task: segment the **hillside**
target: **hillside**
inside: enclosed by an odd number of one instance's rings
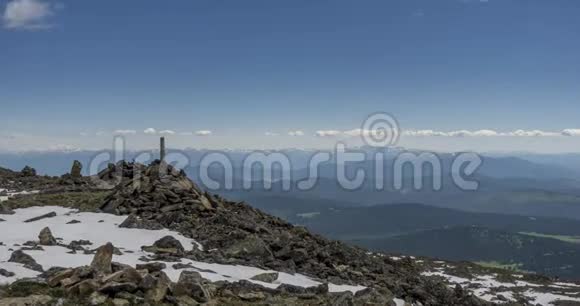
[[[18,235],[2,235],[2,260],[3,278],[39,276],[41,287],[47,284],[66,293],[65,298],[85,301],[85,294],[95,298],[161,302],[173,305],[184,295],[196,300],[237,305],[258,303],[279,305],[298,304],[397,304],[404,300],[425,305],[483,305],[487,303],[469,294],[455,294],[442,282],[421,275],[416,265],[397,261],[365,250],[321,237],[239,202],[232,202],[201,190],[180,171],[158,162],[148,165],[120,162],[99,173],[100,179],[118,183],[113,189],[105,190],[85,178],[74,178],[68,189],[48,188],[46,193],[40,186],[37,194],[16,196],[3,203],[4,234],[16,229]],[[114,247],[120,250],[108,255],[122,266],[108,266],[109,257],[94,256],[93,263],[104,261],[106,273],[97,273],[94,266],[83,268],[95,253]],[[139,279],[133,271],[140,271],[148,262],[155,263],[148,273],[140,273],[142,279],[148,278],[154,283],[163,282],[163,294],[158,294],[159,287],[139,284],[124,278]],[[154,242],[154,235],[146,239],[121,239],[127,234],[124,229],[154,231],[167,236]],[[15,285],[29,284],[31,280],[20,280],[8,287],[0,297],[23,293],[21,288],[15,292]],[[171,289],[185,281],[188,288],[197,288],[195,292]],[[183,270],[177,279],[173,269],[177,267]],[[79,230],[68,232],[66,227],[80,226]],[[58,207],[65,198],[68,208]],[[53,184],[57,184],[64,178],[53,178]],[[195,271],[199,276],[187,275]],[[86,284],[79,292],[79,284]],[[106,241],[115,244],[107,247]],[[91,226],[94,222],[103,224]],[[237,274],[228,270],[235,269]]]

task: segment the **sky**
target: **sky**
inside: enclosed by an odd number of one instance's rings
[[[395,118],[400,131],[397,146],[445,151],[473,150],[486,151],[576,152],[580,150],[580,2],[576,0],[294,0],[290,1],[180,0],[167,2],[142,0],[59,1],[51,0],[0,0],[0,151],[75,148],[92,149],[109,147],[114,135],[123,135],[131,147],[147,147],[157,143],[157,136],[166,135],[171,146],[201,148],[255,148],[328,147],[341,140],[356,145],[365,131],[363,124],[370,115],[382,111]]]

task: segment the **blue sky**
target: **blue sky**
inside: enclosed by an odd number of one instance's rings
[[[359,128],[365,117],[377,111],[385,111],[395,115],[403,130],[432,130],[438,132],[492,130],[505,135],[517,130],[559,133],[566,129],[579,129],[580,73],[580,2],[573,0],[491,0],[289,1],[107,1],[0,0],[3,26],[0,30],[0,146],[32,148],[58,144],[80,147],[98,147],[109,143],[115,130],[135,131],[134,143],[149,145],[144,129],[175,131],[175,145],[208,147],[313,146],[333,141],[314,136],[317,131],[331,130],[344,131]],[[404,145],[442,150],[533,150],[569,151],[580,149],[580,137],[518,137],[511,135],[502,137],[462,137],[408,136],[402,140]],[[305,136],[288,136],[288,131],[301,131]]]

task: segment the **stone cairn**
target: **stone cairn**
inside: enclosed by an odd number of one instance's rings
[[[29,166],[25,166],[21,171],[21,175],[25,177],[35,177],[37,174],[36,170],[33,168]]]
[[[192,181],[188,179],[184,171],[176,169],[167,163],[156,160],[149,166],[133,163],[121,162],[116,165],[111,165],[105,170],[99,174],[100,178],[120,181],[111,194],[105,199],[104,203],[100,208],[103,212],[121,215],[136,215],[145,220],[153,220],[160,221],[164,218],[170,217],[174,212],[178,215],[185,214],[189,212],[210,211],[217,209],[221,203],[212,200],[211,196],[201,191]]]

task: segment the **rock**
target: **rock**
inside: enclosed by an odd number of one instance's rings
[[[113,282],[122,283],[131,283],[138,284],[142,281],[142,277],[140,273],[136,270],[133,268],[128,268],[114,273],[102,278],[102,282],[105,283]]]
[[[40,265],[29,255],[20,250],[16,250],[18,251],[14,251],[8,261],[9,262],[13,262],[23,264],[25,268],[39,272],[43,272],[43,269],[41,265]]]
[[[73,179],[77,179],[82,177],[82,164],[77,160],[76,159],[73,163],[70,174]]]
[[[51,305],[52,297],[47,295],[31,295],[26,297],[17,297],[0,299],[0,305],[5,306],[42,306],[47,305],[45,306]]]
[[[128,217],[118,226],[121,228],[148,229],[146,230],[158,230],[163,229],[163,226],[156,222],[155,221],[145,220],[139,218],[135,215],[131,215]]]
[[[16,213],[7,206],[7,205],[0,203],[0,215],[12,215]]]
[[[45,227],[40,233],[39,235],[40,245],[49,246],[53,246],[57,244],[57,242],[53,235],[48,227]]]
[[[125,299],[116,298],[112,300],[112,304],[115,306],[128,306],[132,304],[129,301]]]
[[[99,283],[96,280],[92,279],[87,279],[85,280],[80,282],[68,288],[68,292],[71,294],[81,296],[87,296],[97,291],[99,287]]]
[[[238,258],[243,257],[243,258],[252,257],[272,257],[272,254],[270,250],[263,240],[253,235],[243,240],[237,242],[225,250],[224,253],[226,257],[234,257]]]
[[[178,250],[176,251],[182,253],[184,252],[184,248],[180,242],[178,240],[171,236],[166,236],[155,242],[153,246],[154,246],[160,249],[173,249]]]
[[[75,271],[74,269],[66,269],[68,270],[61,271],[52,276],[47,279],[47,282],[49,286],[54,287],[58,286],[62,280],[72,277]]]
[[[74,219],[70,221],[65,224],[76,224],[81,223],[81,221],[75,220]]]
[[[134,292],[138,290],[138,286],[136,284],[127,282],[123,283],[114,282],[110,282],[105,284],[98,289],[98,291],[109,295],[115,295],[116,293],[123,292],[130,292],[130,293]]]
[[[74,251],[85,251],[85,248],[82,246],[92,245],[92,242],[91,242],[87,240],[72,240],[67,247],[68,248]]]
[[[201,304],[192,298],[188,296],[179,296],[174,298],[177,305],[178,306],[197,306]]]
[[[164,269],[167,267],[165,263],[157,262],[153,262],[151,263],[141,264],[137,264],[136,267],[137,270],[146,270],[150,273],[151,273],[163,270]]]
[[[272,283],[278,279],[279,275],[279,273],[277,272],[273,272],[271,273],[265,273],[257,275],[251,278],[251,279],[268,283]]]
[[[167,275],[161,271],[160,272],[156,272],[152,274],[155,279],[153,286],[145,292],[145,298],[146,302],[157,304],[164,300],[171,286],[171,281]]]
[[[11,277],[15,276],[15,273],[0,268],[0,276],[3,276],[9,278],[7,277]]]
[[[37,173],[35,169],[29,166],[25,166],[21,171],[21,175],[25,177],[33,177],[37,175]]]
[[[94,292],[89,296],[88,301],[89,305],[93,306],[102,305],[106,303],[108,298],[108,296],[103,294],[99,292]]]
[[[139,288],[141,289],[148,290],[154,288],[157,280],[156,279],[155,277],[150,274],[146,274],[148,275],[143,276],[142,280],[139,284]]]
[[[254,302],[261,301],[266,299],[266,295],[262,292],[250,292],[246,293],[240,293],[237,295],[241,300],[250,302]]]
[[[173,291],[174,295],[179,296],[184,295],[189,296],[199,302],[204,303],[209,301],[210,295],[207,289],[202,285],[203,279],[198,272],[190,271],[183,271],[180,275],[178,282],[174,285]]]
[[[114,247],[111,243],[107,243],[107,244],[98,248],[96,253],[90,266],[99,274],[111,274],[112,272],[111,264],[112,260],[112,256],[114,251]]]
[[[56,212],[52,212],[36,217],[26,220],[23,222],[28,223],[38,221],[43,219],[55,217],[57,216]]]
[[[190,268],[195,268],[192,264],[188,263],[189,264],[177,263],[172,265],[172,268],[178,270]]]
[[[370,305],[387,305],[394,299],[394,295],[386,288],[367,288],[357,292],[354,297],[355,304]]]

